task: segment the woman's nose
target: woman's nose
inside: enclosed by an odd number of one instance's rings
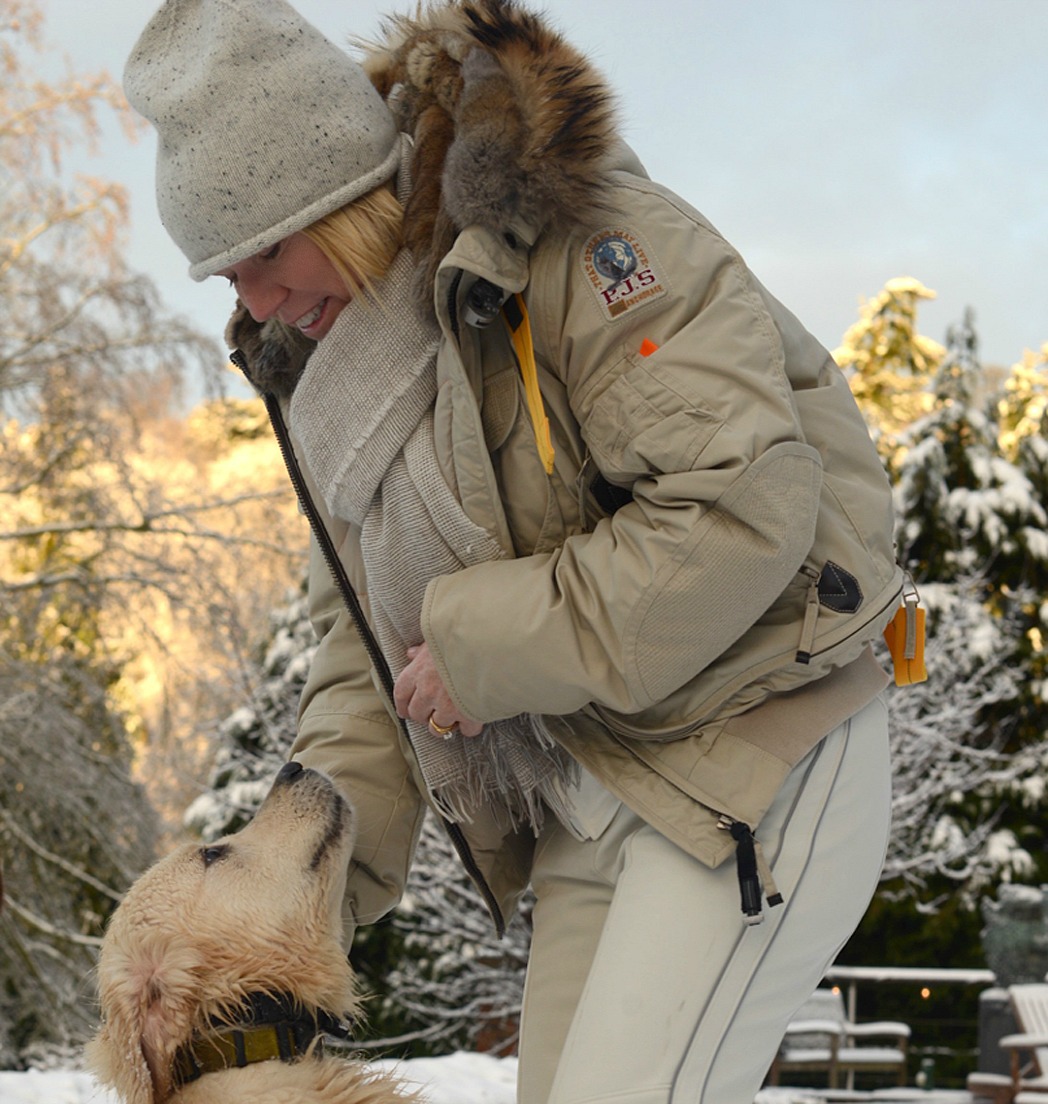
[[[241,274],[237,283],[237,294],[248,310],[254,320],[259,323],[265,322],[274,316],[287,295],[287,289],[265,276]]]

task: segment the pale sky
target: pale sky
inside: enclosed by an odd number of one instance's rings
[[[939,294],[919,315],[921,332],[938,340],[973,307],[984,363],[1008,365],[1048,341],[1048,0],[550,0],[540,5],[565,35],[600,66],[616,91],[625,135],[652,175],[702,211],[742,253],[761,281],[831,349],[858,316],[858,306],[892,278],[911,275]],[[153,197],[153,136],[132,147],[113,130],[90,171],[125,184],[132,196],[131,264],[154,277],[167,304],[219,338],[232,298],[224,281],[194,284],[157,218]],[[118,79],[133,43],[157,5],[151,0],[44,0],[48,38],[81,72],[105,68]],[[340,45],[352,34],[374,34],[383,12],[414,10],[416,0],[298,0],[298,10]]]

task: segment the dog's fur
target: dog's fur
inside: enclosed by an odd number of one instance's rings
[[[98,974],[103,1025],[88,1049],[88,1061],[99,1079],[130,1104],[404,1104],[409,1097],[392,1078],[344,1057],[308,1055],[292,1063],[272,1060],[249,1066],[210,1072],[181,1087],[172,1073],[176,1054],[189,1040],[207,1035],[217,1025],[245,1023],[245,1003],[250,994],[288,995],[310,1019],[323,1012],[342,1020],[359,1013],[353,973],[340,943],[342,898],[354,831],[350,809],[325,776],[290,765],[281,771],[253,821],[245,828],[210,845],[186,845],[151,867],[132,887],[112,917],[102,946]]]
[[[523,9],[515,0],[442,0],[418,7],[415,14],[388,17],[377,42],[357,41],[366,73],[392,110],[401,130],[412,136],[411,189],[405,205],[404,242],[415,260],[419,307],[431,310],[435,273],[459,232],[471,225],[528,246],[542,233],[566,237],[583,226],[595,226],[612,215],[607,200],[607,165],[617,139],[611,92],[595,68],[540,17]],[[256,324],[239,302],[226,333],[227,344],[244,352],[246,375],[259,392],[290,396],[305,365],[311,346],[278,321]]]

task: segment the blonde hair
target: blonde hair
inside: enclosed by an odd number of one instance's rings
[[[385,275],[402,244],[403,236],[403,207],[388,185],[383,185],[323,217],[301,231],[317,245],[334,267],[352,294],[361,289],[373,294],[374,283]]]

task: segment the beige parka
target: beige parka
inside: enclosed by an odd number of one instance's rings
[[[467,513],[516,555],[432,580],[423,609],[423,634],[460,711],[485,722],[526,712],[543,714],[552,733],[605,787],[696,858],[716,866],[735,849],[725,825],[739,820],[755,830],[788,771],[829,731],[868,702],[888,681],[869,650],[898,606],[903,577],[893,558],[890,487],[846,381],[824,348],[760,285],[738,254],[705,218],[672,192],[650,181],[630,151],[604,132],[590,187],[596,198],[573,216],[504,205],[488,219],[455,217],[449,246],[421,261],[441,329],[435,426],[441,468]],[[320,642],[302,701],[294,758],[334,775],[357,809],[358,838],[347,890],[347,925],[374,920],[393,906],[402,891],[426,802],[412,750],[375,690],[365,652],[319,557],[311,574],[311,606]],[[460,828],[468,862],[500,923],[527,882],[532,839],[483,813]],[[539,382],[555,455],[552,473],[543,469],[517,357],[501,318],[482,328],[467,322],[477,281],[523,296],[529,313]],[[387,53],[372,56],[373,80],[388,93],[419,25],[402,20]],[[356,529],[327,514],[325,524],[366,607]],[[421,149],[417,102],[403,124]],[[488,36],[482,81],[500,54]],[[460,105],[470,97],[470,74],[465,66]],[[445,179],[442,202],[453,209],[453,191]]]

